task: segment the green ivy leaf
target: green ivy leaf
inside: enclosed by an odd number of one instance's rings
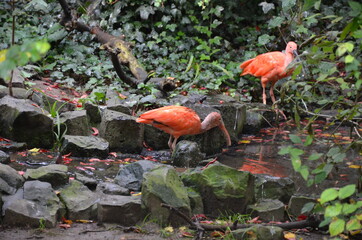
[[[277,16],[279,17],[273,17],[270,21],[269,19],[268,26],[270,28],[280,27],[283,23],[285,21],[285,17],[281,17]]]
[[[330,205],[326,207],[325,212],[325,217],[335,217],[341,214],[342,210],[342,205],[339,203],[335,204],[337,205]]]
[[[346,225],[346,230],[349,231],[357,230],[362,228],[361,222],[357,219],[355,218],[353,218],[349,220]]]
[[[290,150],[291,150],[291,146],[287,146],[289,147],[283,147],[279,150],[278,154],[281,155],[289,154]]]
[[[312,211],[316,203],[313,202],[309,202],[305,204],[301,210],[301,213],[307,213]]]
[[[350,204],[347,203],[343,204],[343,206],[342,212],[345,216],[346,215],[350,214],[356,211],[359,207],[357,204]]]
[[[345,227],[345,221],[342,219],[337,218],[333,220],[332,221],[329,226],[329,231],[331,236],[335,236],[343,232]]]
[[[295,144],[302,144],[302,141],[300,137],[294,134],[289,134],[289,137],[291,141]]]
[[[352,184],[348,185],[340,189],[339,192],[338,196],[341,200],[351,196],[351,195],[355,193],[356,189],[356,185],[355,184]]]
[[[329,189],[324,190],[321,195],[320,199],[320,203],[323,204],[330,201],[335,200],[338,196],[338,190],[337,190],[333,188],[329,188]]]
[[[315,153],[311,154],[308,158],[308,160],[313,161],[314,161],[320,158],[323,154],[319,153]]]
[[[268,43],[275,38],[275,36],[271,36],[267,34],[264,34],[258,37],[258,42],[260,45],[264,45]]]
[[[299,172],[305,181],[306,179],[307,181],[309,174],[309,170],[307,166],[301,166],[299,170]]]

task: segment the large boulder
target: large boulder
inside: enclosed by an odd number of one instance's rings
[[[78,111],[68,111],[60,114],[60,124],[65,124],[66,126],[66,134],[69,135],[87,136],[90,135],[90,127],[88,123],[88,119],[87,115],[86,110],[80,110]]]
[[[123,226],[133,226],[138,222],[143,220],[145,215],[144,211],[141,206],[141,201],[140,196],[124,196],[108,195],[104,195],[98,203],[98,221],[101,223],[105,222],[108,223],[115,223],[119,224]]]
[[[294,192],[295,188],[294,183],[290,178],[286,177],[282,178],[280,177],[276,177],[268,175],[260,174],[258,174],[254,176],[256,176],[255,187],[255,196],[257,200],[260,199],[277,199],[281,201],[286,204],[287,203]]]
[[[105,158],[108,156],[109,150],[109,143],[104,139],[99,137],[93,136],[77,136],[65,135],[64,138],[63,144],[61,150],[62,154],[65,154],[72,153],[72,156],[83,157],[96,157]]]
[[[106,109],[103,114],[102,121],[99,128],[99,135],[109,142],[109,147],[111,151],[121,151],[127,153],[140,153],[143,147],[142,143],[143,139],[143,124],[139,124],[135,122],[135,117],[122,113]]]
[[[185,171],[181,176],[185,185],[191,187],[200,193],[203,200],[204,210],[205,214],[209,214],[214,216],[218,216],[221,213],[225,212],[244,213],[248,205],[254,202],[254,176],[247,172],[240,171],[222,164],[215,163],[202,170],[198,169]]]
[[[161,206],[162,203],[169,205],[186,215],[190,217],[191,213],[190,201],[188,195],[187,190],[184,186],[181,180],[177,174],[174,168],[167,166],[161,166],[154,169],[144,175],[144,179],[142,187],[142,204],[150,214],[150,218],[156,220],[163,225],[171,224],[173,226],[177,226],[185,224],[185,220],[175,214],[169,209]]]
[[[148,172],[157,167],[161,165],[159,163],[146,160],[141,160],[139,161],[125,165],[121,165],[119,171],[116,176],[115,179],[115,183],[122,187],[123,187],[132,191],[140,191],[142,186],[143,178],[144,173]]]
[[[67,215],[70,220],[87,219],[96,219],[97,213],[97,203],[100,197],[95,193],[91,191],[84,185],[80,182],[76,180],[72,180],[70,184],[60,190],[60,198],[65,205],[68,212]]]
[[[47,116],[47,112],[33,105],[35,105],[31,100],[16,99],[9,96],[6,96],[0,99],[0,136],[21,142],[26,142],[29,147],[36,147],[51,148],[54,142],[53,123],[53,119]]]
[[[69,179],[68,172],[68,167],[64,165],[52,164],[51,165],[40,167],[36,169],[27,169],[24,175],[24,177],[28,180],[37,180],[50,183],[51,184],[53,188],[58,188],[56,187],[62,186],[68,183]]]
[[[201,153],[200,149],[196,142],[186,141],[188,140],[183,140],[178,142],[175,149],[172,154],[171,159],[173,163],[174,166],[180,167],[184,167],[188,168],[195,167],[205,158],[205,154]]]
[[[15,189],[17,189],[23,185],[24,181],[24,179],[16,170],[9,166],[4,164],[0,164],[0,179],[1,179],[9,186]]]

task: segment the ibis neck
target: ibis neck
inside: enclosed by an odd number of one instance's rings
[[[291,53],[287,52],[286,55],[284,65],[285,69],[294,59],[293,53]]]

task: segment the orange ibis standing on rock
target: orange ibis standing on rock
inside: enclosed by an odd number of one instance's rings
[[[179,137],[185,135],[194,135],[202,133],[207,131],[215,127],[219,127],[223,133],[226,140],[227,146],[231,146],[231,142],[229,134],[225,126],[221,116],[218,112],[213,112],[208,115],[202,123],[199,117],[195,111],[189,108],[181,106],[167,106],[155,109],[146,112],[140,115],[136,120],[139,123],[143,123],[151,125],[157,128],[162,130],[170,135],[169,139],[168,144],[171,150],[171,152],[175,149],[176,143]]]

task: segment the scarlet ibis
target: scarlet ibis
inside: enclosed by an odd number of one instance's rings
[[[239,68],[243,69],[241,76],[249,74],[261,78],[261,83],[263,90],[263,103],[266,104],[266,96],[265,89],[268,82],[271,84],[270,91],[270,95],[274,104],[275,100],[276,102],[273,90],[275,84],[278,80],[291,75],[294,69],[289,69],[288,66],[293,60],[295,55],[297,55],[297,43],[290,41],[286,47],[285,52],[281,52],[277,51],[265,53],[257,56],[254,58],[246,61],[241,64]]]
[[[185,135],[194,135],[202,133],[207,131],[215,127],[219,127],[223,133],[227,143],[227,147],[231,145],[231,142],[229,134],[223,122],[221,115],[217,112],[213,112],[208,115],[202,123],[199,117],[195,111],[189,108],[182,106],[172,106],[167,106],[151,110],[144,113],[139,116],[140,117],[135,120],[139,123],[143,123],[151,125],[162,130],[170,135],[169,139],[168,144],[171,150],[171,152],[175,149],[176,143],[179,137]]]

